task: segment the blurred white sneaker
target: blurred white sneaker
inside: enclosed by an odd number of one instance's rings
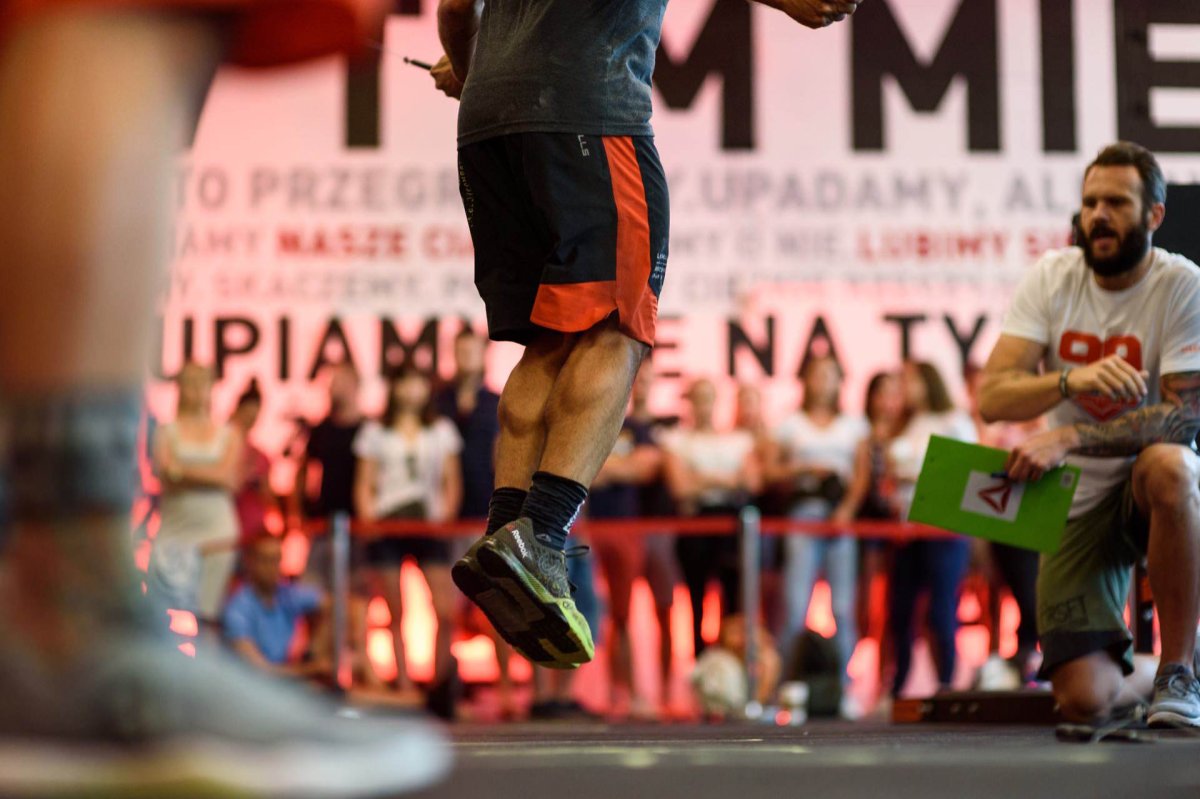
[[[861,719],[865,716],[865,711],[857,698],[844,690],[839,705],[839,710],[838,714],[841,719],[852,721],[857,721]]]
[[[992,654],[982,665],[979,670],[976,681],[976,687],[983,691],[997,691],[1016,690],[1022,687],[1022,678],[1018,669],[1007,660],[996,654]]]

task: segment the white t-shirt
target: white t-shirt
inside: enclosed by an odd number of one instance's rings
[[[977,443],[977,430],[971,417],[964,411],[952,410],[940,413],[922,413],[913,417],[900,435],[889,444],[888,453],[896,482],[896,502],[901,511],[902,518],[906,518],[915,492],[915,488],[925,457],[931,436],[936,435],[972,443]]]
[[[410,503],[424,502],[428,519],[443,519],[447,512],[441,490],[447,457],[459,454],[463,447],[461,436],[452,422],[443,417],[426,427],[412,440],[374,421],[364,423],[353,443],[353,451],[357,457],[378,462],[374,513],[381,519]]]
[[[851,415],[838,415],[829,425],[821,426],[814,423],[808,414],[798,410],[784,419],[774,431],[773,438],[790,460],[834,472],[844,483],[848,483],[852,476],[857,446],[868,434],[869,428],[865,418]]]
[[[701,432],[693,430],[675,430],[665,436],[664,448],[679,458],[698,474],[721,478],[735,477],[741,470],[747,457],[755,447],[754,435],[744,429],[725,432]],[[700,495],[698,502],[701,507],[714,507],[728,504],[736,500],[735,492],[719,489],[708,489]]]
[[[1117,352],[1134,367],[1149,371],[1147,406],[1160,403],[1159,380],[1163,374],[1200,370],[1200,268],[1184,257],[1154,248],[1149,272],[1139,283],[1121,292],[1100,289],[1079,248],[1071,247],[1046,253],[1022,280],[1005,319],[1002,332],[1044,345],[1046,370],[1056,371],[1066,366],[1082,366]],[[1129,478],[1134,458],[1096,458],[1073,456],[1067,460],[1083,470],[1071,511],[1072,519],[1095,507],[1109,492]],[[1081,395],[1058,405],[1048,414],[1052,428],[1078,423],[1104,423],[1141,406],[1131,401],[1118,402],[1094,395]]]

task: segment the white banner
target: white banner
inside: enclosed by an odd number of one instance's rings
[[[1039,252],[1065,243],[1083,166],[1101,146],[1120,137],[1135,138],[1158,152],[1171,180],[1196,183],[1200,172],[1200,85],[1185,85],[1200,70],[1200,4],[1183,0],[922,0],[867,0],[852,21],[814,33],[745,0],[675,0],[668,8],[655,91],[657,143],[671,183],[672,248],[663,295],[659,370],[670,376],[702,374],[764,382],[774,418],[796,402],[796,370],[811,339],[833,346],[849,373],[852,408],[871,371],[894,367],[902,353],[936,361],[956,385],[963,360],[985,358],[1012,287]],[[176,370],[185,352],[223,367],[222,410],[252,374],[261,378],[268,398],[261,443],[277,450],[288,434],[287,415],[322,413],[323,395],[310,380],[315,365],[346,348],[372,379],[390,359],[411,350],[449,374],[449,344],[462,317],[482,324],[482,307],[473,287],[471,246],[458,197],[455,158],[455,103],[435,92],[430,77],[402,61],[404,55],[431,61],[438,56],[434,0],[408,0],[388,24],[377,65],[349,80],[344,63],[334,59],[278,73],[222,72],[208,100],[192,152],[181,161],[178,226],[169,285],[164,289],[162,374]],[[499,386],[518,353],[508,345],[494,350],[488,378]],[[155,412],[170,417],[174,393],[162,384],[152,393]],[[655,401],[673,407],[679,384],[668,378]],[[368,400],[380,403],[381,384],[371,379]]]

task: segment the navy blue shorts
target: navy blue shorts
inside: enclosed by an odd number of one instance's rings
[[[665,175],[651,137],[610,137],[555,133],[519,133],[499,136],[459,147],[460,189],[475,249],[475,283],[486,305],[490,338],[527,344],[543,331],[583,332],[616,313],[621,332],[652,347],[668,252],[669,204]]]

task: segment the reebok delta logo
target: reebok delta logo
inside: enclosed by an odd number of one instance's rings
[[[996,478],[985,472],[970,471],[960,508],[964,511],[1009,522],[1016,520],[1026,485],[1001,478]]]
[[[1012,491],[1012,482],[1005,480],[1003,484],[982,490],[978,495],[981,499],[989,505],[998,513],[1004,513],[1007,508]]]

